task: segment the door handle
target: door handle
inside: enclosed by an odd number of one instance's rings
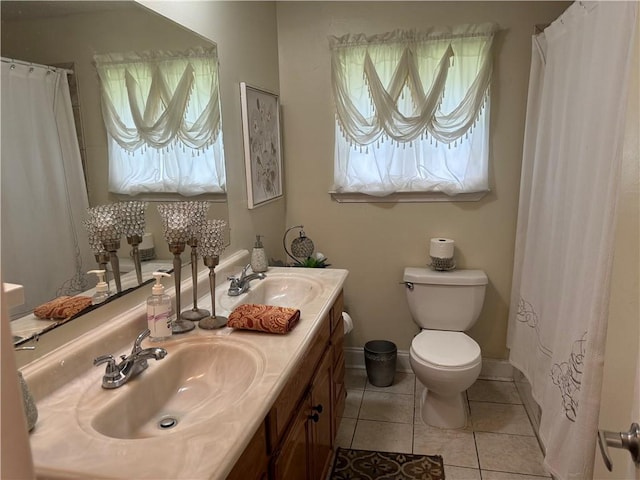
[[[636,423],[632,423],[628,432],[614,432],[603,430],[598,430],[598,441],[600,449],[605,465],[609,471],[612,471],[613,465],[608,449],[609,446],[616,448],[625,449],[630,452],[632,459],[636,466],[640,466],[640,426]]]

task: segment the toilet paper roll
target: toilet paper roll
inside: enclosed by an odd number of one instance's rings
[[[429,253],[431,257],[440,258],[452,258],[454,255],[454,251],[455,241],[451,239],[445,238],[432,238],[430,241],[430,249]]]
[[[353,323],[352,319],[348,313],[344,312],[342,312],[344,328],[344,334],[347,334],[353,330]]]

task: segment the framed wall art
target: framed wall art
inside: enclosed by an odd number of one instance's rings
[[[247,184],[248,208],[252,209],[274,200],[283,196],[282,175],[282,164],[279,97],[273,93],[253,87],[241,81],[240,86],[243,129],[243,134]]]

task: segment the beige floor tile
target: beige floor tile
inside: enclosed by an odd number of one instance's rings
[[[345,371],[345,384],[347,389],[353,389],[364,390],[367,383],[367,377],[365,369],[352,368],[346,368]]]
[[[478,432],[476,432],[475,436],[481,470],[489,470],[512,473],[545,476],[546,472],[542,465],[543,457],[537,441],[535,437]]]
[[[364,390],[356,390],[348,389],[345,404],[345,408],[343,414],[343,418],[350,418],[357,419],[360,411]]]
[[[481,480],[480,470],[476,469],[460,467],[450,466],[446,465],[444,471],[445,469],[445,476],[446,480]]]
[[[549,476],[538,476],[518,474],[515,473],[499,472],[484,470],[482,470],[482,479],[485,480],[541,480],[545,478],[552,478]],[[449,477],[446,478],[449,480]]]
[[[361,420],[358,420],[351,448],[358,449],[381,451],[404,453],[412,453],[413,425],[407,424]]]
[[[445,465],[464,467],[478,468],[479,467],[473,433],[461,430],[445,430],[424,425],[416,424],[414,427],[414,442],[413,453],[419,454],[436,455],[441,455]]]
[[[500,433],[531,436],[535,435],[523,405],[504,404],[469,401],[471,416],[471,424],[475,432],[485,432]]]
[[[342,418],[341,422],[336,435],[335,445],[338,447],[351,448],[351,445],[355,430],[357,421],[355,418]]]
[[[392,386],[384,387],[377,387],[368,382],[367,383],[365,388],[369,391],[378,391],[388,393],[393,393],[413,395],[415,390],[415,374],[404,372],[396,372]]]
[[[515,382],[482,380],[477,380],[467,391],[468,397],[470,401],[478,401],[513,404],[523,404],[514,383]]]
[[[359,419],[391,422],[413,424],[414,404],[414,395],[409,395],[395,394],[372,391],[365,391],[363,397],[359,415]]]

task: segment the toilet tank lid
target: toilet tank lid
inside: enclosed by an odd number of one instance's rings
[[[449,271],[435,271],[429,268],[423,267],[406,267],[404,271],[404,276],[403,281],[421,284],[458,285],[486,285],[488,282],[488,278],[485,272],[481,270],[466,270],[462,269]]]

